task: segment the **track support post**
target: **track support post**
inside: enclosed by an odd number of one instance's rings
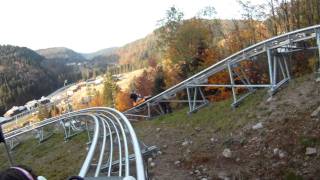
[[[151,109],[149,101],[147,104],[147,109],[148,113],[147,111],[148,115],[147,114],[148,118],[151,118]]]
[[[234,104],[238,101],[237,100],[234,84],[234,79],[233,72],[229,61],[228,63],[228,70],[230,78],[231,85],[233,97],[233,103],[234,101],[233,105]]]
[[[316,81],[319,82],[320,82],[320,29],[317,29],[316,32],[316,38],[318,49],[318,62],[315,64],[317,64],[316,71]]]
[[[274,84],[273,82],[274,78],[273,80],[273,75],[272,60],[272,54],[271,49],[268,48],[267,51],[268,64],[269,72],[270,85],[271,87],[269,91],[269,92],[271,96],[274,89],[273,84]]]
[[[186,89],[187,91],[189,107],[189,114],[194,112],[201,108],[202,107],[208,104],[208,102],[205,97],[203,91],[202,92],[201,87],[196,87],[188,86]]]
[[[76,119],[70,118],[69,119],[65,121],[61,120],[60,123],[62,126],[64,131],[65,137],[64,136],[65,141],[66,141],[76,135],[83,131],[83,127],[76,127],[76,124],[79,123]]]
[[[14,138],[9,138],[11,139],[7,140],[7,142],[6,142],[10,149],[11,150],[15,149],[19,144],[20,146],[20,142],[18,138],[16,137],[12,137]]]
[[[36,138],[38,139],[39,143],[41,143],[45,141],[50,138],[53,134],[53,132],[51,132],[45,133],[44,127],[40,127],[42,128],[36,129],[37,133],[36,131]]]

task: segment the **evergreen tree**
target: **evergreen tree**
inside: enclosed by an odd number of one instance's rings
[[[109,72],[106,76],[104,84],[103,95],[104,104],[109,107],[113,107],[114,105],[114,97],[117,87],[115,82],[114,82],[110,73]]]

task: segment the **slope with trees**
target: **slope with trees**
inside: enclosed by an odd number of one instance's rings
[[[184,19],[184,13],[174,6],[167,10],[164,18],[159,21],[160,27],[152,33],[153,38],[149,36],[145,39],[141,39],[122,48],[128,48],[121,51],[128,54],[130,51],[130,58],[120,57],[120,63],[143,63],[148,67],[152,61],[155,62],[155,66],[145,72],[142,77],[137,77],[133,87],[139,94],[148,95],[153,95],[161,91],[151,91],[145,89],[157,89],[159,83],[166,86],[165,89],[174,85],[201,70],[242,49],[271,37],[277,35],[297,29],[317,24],[319,23],[320,3],[315,0],[266,0],[259,4],[254,4],[249,1],[239,0],[239,4],[242,8],[242,18],[238,20],[223,20],[216,18],[216,13],[213,7],[206,7],[199,11],[199,13],[190,19]],[[297,52],[292,54],[290,63],[292,75],[296,75],[311,71],[315,69],[315,52],[307,51],[309,52]],[[248,60],[240,64],[246,69],[246,74],[252,82],[256,82],[263,83],[268,81],[268,71],[264,62],[254,63]],[[230,97],[231,88],[212,87],[205,89],[205,93],[208,99],[215,100],[222,100]],[[228,72],[224,71],[213,77],[209,77],[209,83],[223,84],[229,81],[229,77]],[[159,79],[155,80],[159,76],[155,72],[156,66],[163,68],[163,83]],[[140,56],[142,52],[148,52],[146,56]],[[147,44],[152,44],[150,47],[142,46]]]
[[[22,47],[10,46],[0,46],[0,114],[4,113],[4,111],[10,108],[14,105],[21,105],[27,101],[35,98],[39,98],[43,95],[47,94],[52,91],[57,84],[54,74],[49,73],[46,69],[44,69],[41,65],[45,58],[35,52],[27,48]]]

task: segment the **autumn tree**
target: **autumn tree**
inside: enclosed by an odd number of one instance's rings
[[[40,121],[46,119],[46,118],[50,118],[51,117],[50,112],[47,106],[43,105],[40,105],[39,108],[38,117]]]
[[[102,106],[104,105],[104,101],[102,100],[104,100],[102,96],[99,92],[96,92],[95,96],[92,98],[89,104],[89,107],[97,107]]]
[[[166,86],[165,83],[164,74],[162,66],[158,66],[160,67],[157,67],[155,74],[154,82],[153,93],[151,94],[156,95],[164,91]]]
[[[156,59],[152,58],[151,57],[148,61],[148,66],[154,68],[154,70],[157,66],[157,62]]]
[[[183,12],[177,9],[176,7],[172,6],[166,12],[166,16],[158,22],[161,27],[158,29],[156,33],[157,33],[159,37],[158,40],[158,47],[165,52],[166,51],[168,47],[172,46],[172,44],[174,41],[176,34],[177,31],[179,27],[182,23],[183,17],[184,16]]]
[[[135,80],[134,85],[135,83],[136,92],[142,95],[143,96],[147,96],[152,94],[153,84],[153,79],[152,72],[150,71],[144,70],[142,74],[138,77]]]
[[[183,79],[180,73],[180,66],[178,64],[174,64],[168,59],[164,59],[163,62],[163,67],[164,77],[166,88],[168,88],[182,81]]]
[[[132,103],[130,97],[130,93],[125,91],[120,91],[118,92],[117,93],[115,99],[115,105],[116,109],[122,112],[132,107]]]
[[[50,116],[53,117],[60,115],[60,111],[58,107],[54,105],[54,107],[53,105],[50,112]]]

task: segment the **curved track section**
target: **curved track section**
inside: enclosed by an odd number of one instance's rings
[[[274,93],[279,87],[290,80],[290,73],[287,61],[288,57],[288,54],[298,51],[305,50],[315,50],[320,52],[320,25],[316,25],[284,34],[279,36],[274,37],[261,42],[244,49],[230,56],[207,68],[163,92],[149,99],[143,103],[124,112],[128,118],[149,118],[155,115],[161,115],[167,112],[163,103],[176,102],[189,103],[189,112],[193,112],[207,104],[207,101],[201,89],[204,87],[227,87],[232,89],[233,97],[233,101],[232,106],[237,106],[239,102],[253,92],[254,88],[270,88],[270,94]],[[260,61],[267,60],[270,82],[267,84],[251,84],[250,79],[241,73],[246,71],[246,69],[241,69],[240,73],[235,71],[240,68],[240,62],[245,61],[245,60]],[[230,76],[230,82],[227,84],[208,84],[208,78],[222,71],[228,71]],[[307,47],[301,46],[301,43],[312,40],[312,39],[316,39],[317,47]],[[177,92],[185,91],[188,96],[187,100],[174,99]],[[247,88],[250,92],[241,96],[236,92],[236,88]],[[235,78],[240,79],[242,83],[236,83]],[[266,58],[261,57],[261,55],[266,55]],[[279,79],[279,74],[281,75],[282,79]]]
[[[98,107],[94,108],[90,108],[68,113],[63,115],[45,120],[5,134],[5,138],[7,142],[18,138],[18,137],[27,133],[35,131],[40,132],[38,138],[43,139],[45,135],[43,128],[50,125],[57,126],[62,125],[65,132],[65,138],[67,139],[74,135],[69,132],[82,130],[88,132],[89,140],[89,149],[84,162],[78,175],[82,177],[90,177],[92,178],[103,177],[107,179],[116,177],[120,178],[136,176],[136,179],[140,180],[144,180],[146,177],[141,151],[141,147],[134,130],[129,121],[122,113],[114,109],[105,107]],[[129,161],[134,159],[134,163]]]

